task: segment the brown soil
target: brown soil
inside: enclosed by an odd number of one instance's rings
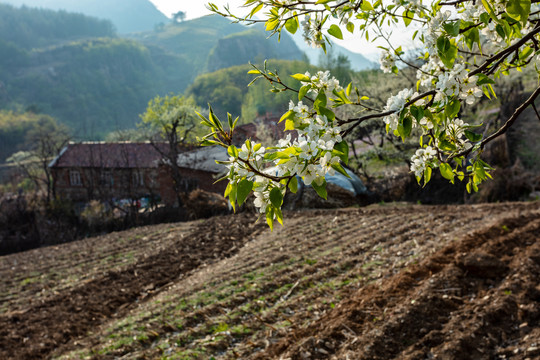
[[[540,358],[539,328],[540,310],[540,215],[536,212],[508,220],[454,242],[423,261],[407,270],[389,278],[380,284],[368,285],[352,295],[332,312],[307,328],[297,331],[260,354],[255,358],[325,359],[331,357],[342,359],[525,359]]]
[[[0,359],[75,358],[166,358],[343,359],[540,359],[540,203],[512,203],[490,205],[456,206],[377,206],[364,209],[324,210],[289,213],[285,228],[277,227],[272,234],[248,215],[220,217],[197,223],[147,227],[55,247],[45,248],[0,258]],[[131,339],[137,330],[145,336],[131,343],[112,343],[122,336]],[[182,320],[181,326],[172,324],[175,319]]]
[[[117,270],[106,270],[94,278],[84,281],[71,288],[63,289],[53,295],[38,302],[33,302],[29,298],[30,305],[19,310],[7,312],[0,317],[0,359],[32,359],[45,358],[54,350],[66,343],[85,334],[110,317],[118,317],[131,305],[143,300],[163,287],[202,265],[219,258],[228,257],[244,245],[253,233],[263,228],[261,224],[253,225],[254,220],[252,216],[243,215],[234,217],[218,217],[194,227],[186,238],[183,232],[172,233],[174,240],[157,252],[140,254],[139,259],[136,263]],[[17,266],[19,258],[25,262],[24,270],[43,271],[47,268],[53,257],[79,253],[78,246],[85,248],[84,255],[90,255],[93,243],[89,246],[83,241],[67,246],[34,250],[28,253],[4,257],[2,264],[3,279],[13,279],[14,274],[21,270]],[[154,244],[148,242],[144,250],[152,251]],[[10,281],[2,283],[2,290],[9,289]],[[71,272],[69,264],[63,270],[67,275]],[[129,247],[136,249],[139,244],[130,242]],[[38,285],[33,288],[46,289],[46,286]],[[163,237],[167,232],[158,232]],[[8,262],[16,265],[9,268]],[[116,245],[106,241],[105,245]],[[77,257],[71,265],[77,264]],[[66,250],[60,253],[56,249]]]

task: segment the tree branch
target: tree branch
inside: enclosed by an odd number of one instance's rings
[[[389,110],[384,112],[380,113],[366,115],[359,118],[338,121],[338,125],[342,125],[350,123],[355,123],[342,133],[342,138],[349,134],[352,130],[363,122],[370,119],[379,118],[391,115],[398,111],[393,110]],[[404,109],[405,108],[413,104],[417,101],[428,96],[435,96],[437,90],[430,90],[412,99],[404,105]]]
[[[534,109],[534,102],[536,98],[540,95],[540,85],[527,100],[520,106],[516,110],[500,129],[496,132],[483,140],[480,144],[480,148],[483,149],[485,145],[503,134],[512,126],[519,116],[529,105],[533,105]],[[473,148],[471,148],[458,153],[453,155],[448,158],[448,160],[458,157],[465,156],[471,153]]]

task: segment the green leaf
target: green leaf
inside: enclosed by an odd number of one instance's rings
[[[345,90],[341,89],[342,90],[338,91],[335,89],[333,90],[333,94],[339,97],[339,99],[341,99],[344,104],[351,104],[352,102],[350,101],[345,93]]]
[[[455,99],[446,105],[445,110],[445,114],[450,118],[454,118],[459,113],[461,106],[461,102],[458,100]]]
[[[494,22],[499,23],[499,19],[497,17],[493,8],[489,2],[490,1],[485,0],[481,0],[482,3],[484,7]]]
[[[232,115],[229,113],[227,113],[228,122],[229,128],[230,130],[233,126],[233,122]]]
[[[285,125],[285,129],[286,131],[290,131],[295,130],[295,122],[293,120],[289,119],[287,119]]]
[[[238,150],[234,145],[230,145],[227,150],[228,154],[232,157],[238,157]]]
[[[464,35],[465,41],[470,50],[473,50],[473,47],[476,42],[479,46],[480,44],[480,38],[479,31],[477,27],[474,27],[466,32]]]
[[[236,210],[236,206],[237,190],[237,184],[236,182],[233,182],[229,183],[231,186],[231,188],[229,192],[229,201],[234,211]]]
[[[341,30],[340,27],[334,24],[333,25],[332,24],[328,30],[328,33],[333,36],[339,39],[343,40],[343,35]]]
[[[250,13],[249,16],[250,18],[254,16],[253,15],[262,9],[263,5],[263,3],[260,3],[259,5],[254,8],[253,9]]]
[[[351,33],[355,32],[354,31],[355,26],[353,22],[348,22],[346,26],[346,29]]]
[[[529,46],[525,46],[521,52],[520,51],[519,58],[520,60],[524,60],[528,58],[530,55],[534,53],[534,50]]]
[[[286,21],[285,26],[285,27],[289,33],[294,34],[295,34],[299,26],[297,17],[293,17]],[[262,3],[261,4],[262,6]]]
[[[514,19],[521,22],[525,25],[527,21],[530,12],[531,6],[531,0],[507,0],[506,3],[506,11],[509,16]]]
[[[334,146],[334,150],[337,151],[336,155],[338,156],[343,163],[348,164],[349,147],[346,141],[342,141],[340,142],[335,144]]]
[[[428,166],[424,171],[424,186],[428,185],[427,184],[431,179],[432,174],[432,170],[431,167]]]
[[[269,205],[266,209],[265,214],[267,223],[271,230],[272,231],[273,231],[274,213],[274,209],[270,206]]]
[[[449,180],[453,183],[454,183],[454,174],[450,165],[446,163],[441,163],[439,168],[440,170],[441,175],[445,178]]]
[[[320,107],[326,107],[327,103],[327,98],[324,92],[325,91],[321,91],[316,98],[314,103],[313,106],[316,110]]]
[[[350,96],[352,89],[352,82],[350,82],[347,87],[346,91],[346,95],[349,96]]]
[[[477,142],[481,140],[482,139],[482,135],[481,134],[477,134],[471,131],[467,130],[464,131],[466,137],[472,142]]]
[[[424,111],[423,107],[420,107],[413,105],[410,108],[410,112],[413,117],[419,122],[423,117],[424,119]]]
[[[488,25],[490,20],[490,17],[488,13],[486,12],[485,12],[481,14],[479,18],[481,22],[482,22],[486,25]]]
[[[266,21],[265,31],[271,31],[275,29],[279,24],[280,23],[279,19],[272,19],[274,20],[270,20]]]
[[[444,151],[454,151],[456,150],[456,146],[452,143],[444,139],[440,140],[439,141],[439,148]]]
[[[334,169],[345,176],[349,178],[351,178],[349,174],[346,171],[341,165],[342,164],[333,164],[332,167]]]
[[[296,176],[293,176],[289,182],[288,186],[289,190],[293,193],[297,193],[298,189],[298,181]]]
[[[274,209],[275,213],[275,216],[279,223],[283,226],[283,215],[281,209],[277,208]]]
[[[333,0],[319,0],[314,4],[325,4]]]
[[[275,208],[280,208],[283,202],[283,196],[281,191],[278,187],[274,187],[270,192],[270,195],[269,195],[271,203]]]
[[[327,186],[326,180],[323,180],[323,183],[320,185],[317,184],[316,181],[313,181],[311,185],[320,197],[326,200],[327,200],[327,195],[326,184]]]
[[[366,0],[362,0],[360,7],[361,10],[363,11],[367,11],[374,10],[374,9],[370,2]]]
[[[449,35],[454,36],[454,37],[459,35],[460,25],[460,20],[456,20],[458,21],[448,22],[443,24],[444,29]]]
[[[227,185],[227,186],[224,193],[224,197],[228,197],[232,189],[232,186],[230,182]]]
[[[478,79],[476,85],[481,86],[487,84],[494,84],[495,82],[495,81],[484,74],[481,73],[477,75],[478,77]]]
[[[410,136],[412,129],[413,122],[411,117],[410,116],[406,116],[403,120],[402,124],[398,125],[398,131],[403,138],[408,137]],[[400,129],[401,126],[401,131]]]
[[[289,110],[281,117],[278,123],[280,123],[285,120],[289,119],[294,120],[295,116],[295,112],[293,110]]]
[[[300,101],[304,98],[307,93],[311,88],[311,85],[305,85],[300,88],[298,96],[299,101]]]
[[[402,15],[403,16],[403,20],[405,24],[406,27],[408,27],[412,21],[414,17],[414,12],[407,10],[405,10]]]
[[[333,121],[335,118],[335,113],[325,107],[319,106],[317,109],[318,114],[326,116],[328,120]]]
[[[457,48],[448,38],[442,35],[437,39],[437,46],[438,54],[440,58],[443,63],[447,68],[452,69],[458,53]]]
[[[238,183],[237,190],[237,201],[239,205],[242,205],[251,192],[254,183],[246,179],[244,179]]]
[[[290,75],[290,76],[296,80],[303,82],[311,82],[311,79],[307,76],[304,74],[296,73],[298,74]]]

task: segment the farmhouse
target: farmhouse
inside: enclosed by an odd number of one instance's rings
[[[146,198],[155,199],[166,205],[173,206],[178,202],[174,190],[173,179],[170,174],[170,168],[164,158],[168,145],[164,143],[154,144],[147,142],[142,143],[126,142],[111,143],[99,142],[69,143],[49,165],[53,179],[53,185],[58,197],[76,202],[87,202],[93,199],[105,200],[134,199]],[[181,153],[192,154],[187,157],[182,157],[180,167],[182,175],[182,182],[179,186],[187,192],[196,188],[221,193],[224,189],[220,183],[214,185],[216,174],[223,170],[215,166],[215,162],[206,155],[196,155],[205,150],[191,146],[182,146]],[[219,156],[214,153],[209,156]],[[213,166],[208,165],[211,161]]]

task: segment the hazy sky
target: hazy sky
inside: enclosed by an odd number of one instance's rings
[[[206,3],[210,2],[214,3],[220,7],[229,3],[232,9],[238,9],[246,0],[212,0],[208,1],[204,0],[149,0],[155,4],[158,9],[168,16],[180,10],[185,12],[187,19],[196,18],[210,13],[205,6]]]

